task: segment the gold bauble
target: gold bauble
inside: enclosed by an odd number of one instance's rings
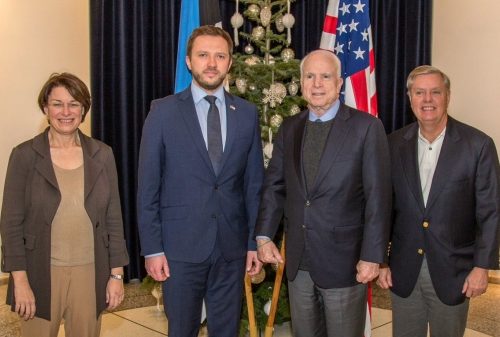
[[[251,282],[254,284],[258,284],[264,281],[266,274],[266,273],[263,267],[260,272],[257,274],[253,276],[251,276]]]

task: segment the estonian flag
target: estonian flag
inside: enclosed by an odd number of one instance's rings
[[[181,9],[181,14],[179,28],[178,48],[177,57],[176,70],[175,93],[180,92],[189,86],[191,82],[191,75],[188,69],[185,61],[187,44],[189,37],[193,30],[203,25],[216,25],[221,27],[221,17],[219,4],[219,0],[182,0]]]

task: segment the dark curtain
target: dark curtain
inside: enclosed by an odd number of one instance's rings
[[[91,88],[93,100],[92,113],[92,135],[110,145],[114,150],[118,172],[126,239],[131,261],[126,270],[127,279],[144,277],[145,273],[140,252],[136,215],[137,164],[142,127],[152,99],[172,94],[174,87],[178,29],[181,0],[158,1],[154,0],[90,0],[91,38]],[[430,63],[431,23],[432,0],[371,0],[370,10],[376,57],[376,67],[379,113],[388,133],[413,121],[407,100],[405,85],[406,76],[416,65]],[[302,58],[307,52],[318,48],[328,0],[297,0],[291,7],[296,20],[292,33],[292,47],[296,53],[296,58]],[[230,19],[235,9],[235,2],[231,0],[220,0],[224,28],[232,33]],[[242,51],[244,43],[237,50]]]

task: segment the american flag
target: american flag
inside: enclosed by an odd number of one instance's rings
[[[375,64],[369,13],[369,0],[330,0],[328,6],[323,29],[320,48],[334,51],[341,61],[344,85],[341,99],[348,105],[371,114],[377,117],[377,102],[375,78]]]
[[[377,102],[375,78],[375,63],[369,12],[369,0],[330,0],[328,6],[323,29],[320,48],[334,51],[341,61],[342,67],[342,76],[344,80],[344,85],[341,98],[347,105],[377,116]],[[367,313],[364,336],[367,337],[371,336],[371,312],[372,288],[369,284],[368,291]]]

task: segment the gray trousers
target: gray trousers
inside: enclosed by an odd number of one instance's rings
[[[291,312],[293,337],[363,337],[366,318],[367,285],[361,284],[352,287],[324,289],[315,285],[308,272],[299,270],[295,279],[288,282]]]
[[[426,259],[424,258],[420,273],[414,289],[408,298],[404,298],[400,297],[391,292],[392,303],[393,331],[393,337],[426,337],[429,325],[430,337],[461,337],[464,335],[466,324],[469,305],[469,299],[466,299],[464,303],[453,306],[446,305],[440,301],[436,294],[432,284],[427,264]]]

